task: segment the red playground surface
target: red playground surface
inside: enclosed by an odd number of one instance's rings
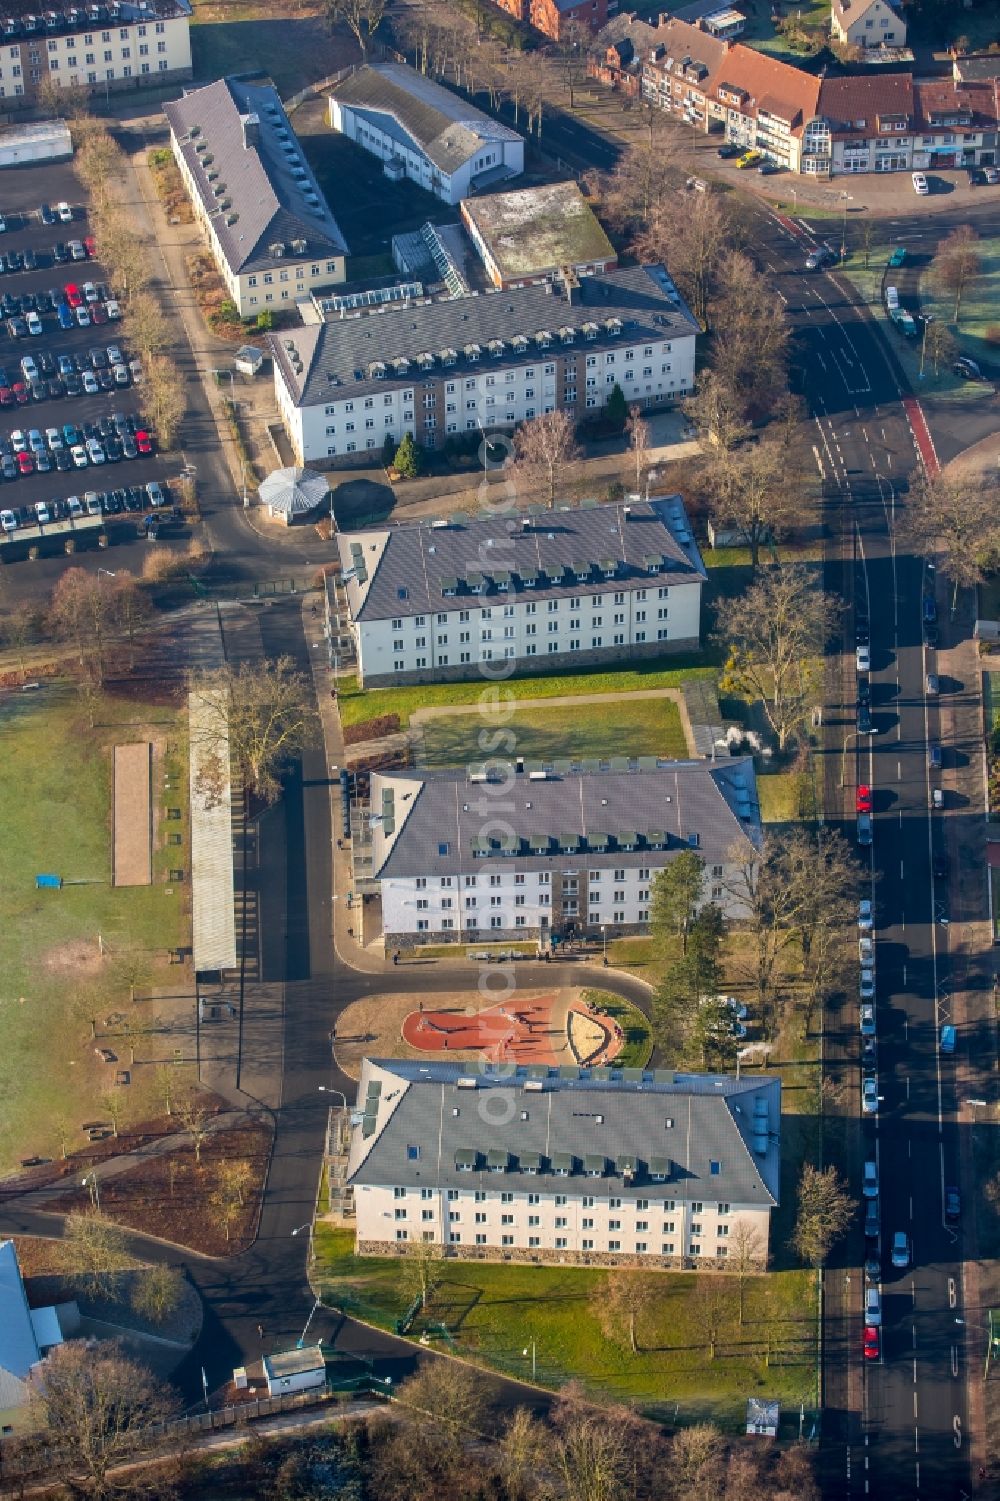
[[[607,1018],[593,1014],[582,1002],[551,994],[520,1001],[513,998],[470,1015],[464,1009],[424,1010],[409,1013],[402,1022],[402,1038],[409,1046],[422,1051],[480,1052],[492,1062],[577,1063],[591,1065],[611,1063],[625,1043],[618,1026]]]

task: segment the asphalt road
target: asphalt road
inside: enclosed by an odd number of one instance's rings
[[[854,839],[853,788],[862,781],[874,788],[874,833],[869,873],[876,912],[879,1113],[861,1118],[859,1094],[843,1133],[851,1186],[859,1196],[862,1159],[879,1160],[883,1321],[880,1361],[868,1364],[861,1356],[861,1229],[855,1229],[845,1262],[826,1272],[845,1314],[827,1317],[828,1403],[824,1418],[824,1475],[826,1491],[839,1496],[959,1497],[970,1489],[965,1354],[955,1321],[962,1313],[962,1244],[943,1222],[943,1185],[960,1181],[957,1111],[949,1070],[938,1054],[938,1001],[948,969],[934,907],[947,899],[932,879],[927,742],[937,736],[935,703],[925,697],[925,655],[921,633],[922,562],[895,546],[892,526],[917,463],[913,440],[902,408],[897,375],[874,328],[836,277],[805,273],[803,246],[774,221],[766,234],[767,253],[796,333],[796,356],[813,422],[816,461],[825,473],[828,519],[838,520],[847,541],[846,593],[870,612],[873,713],[878,734],[861,742],[855,732],[853,662],[848,661],[839,700],[827,712],[837,723],[828,743],[830,786],[846,770],[844,834]],[[851,998],[834,1021],[831,1049],[855,1092],[859,1091],[857,1004]],[[890,1268],[891,1237],[900,1229],[911,1235],[914,1264],[903,1272]],[[848,650],[853,654],[853,621],[848,617]],[[860,1421],[851,1401],[861,1391]]]

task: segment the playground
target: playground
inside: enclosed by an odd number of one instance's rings
[[[404,993],[363,999],[349,1006],[339,1018],[335,1041],[337,1062],[351,1076],[358,1077],[363,1057],[415,1057],[430,1054],[460,1062],[499,1062],[547,1065],[574,1064],[592,1066],[614,1063],[628,1044],[629,1023],[625,1015],[613,1016],[591,998],[596,994],[571,987],[551,990],[519,990],[492,1005],[483,1005],[490,993],[464,991],[437,995],[431,1007]]]

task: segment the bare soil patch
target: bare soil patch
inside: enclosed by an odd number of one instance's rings
[[[104,958],[97,942],[83,939],[74,939],[54,946],[40,955],[39,961],[43,968],[54,974],[69,974],[79,977],[93,977],[99,973],[104,963]]]
[[[112,878],[115,886],[137,886],[150,884],[152,877],[152,846],[151,809],[152,787],[152,743],[148,740],[115,745],[113,752],[113,855]]]

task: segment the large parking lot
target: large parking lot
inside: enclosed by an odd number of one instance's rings
[[[124,343],[96,245],[92,242],[80,185],[69,163],[0,172],[0,214],[6,227],[0,234],[0,309],[0,507],[5,513],[3,555],[11,560],[26,557],[28,539],[41,542],[40,552],[62,551],[62,537],[34,527],[36,507],[41,502],[57,525],[65,514],[68,498],[99,492],[109,540],[136,543],[136,525],[152,508],[143,497],[148,482],[158,481],[170,500],[165,481],[167,466],[159,455],[153,433],[148,444],[143,438],[141,370]],[[76,428],[88,462],[68,451],[66,425]],[[35,461],[18,458],[14,449],[22,445],[31,454],[30,431],[38,432]],[[69,205],[73,218],[59,217],[59,204]],[[42,203],[51,208],[52,223],[43,222]],[[75,545],[88,545],[82,533]],[[74,260],[70,246],[79,242]]]

